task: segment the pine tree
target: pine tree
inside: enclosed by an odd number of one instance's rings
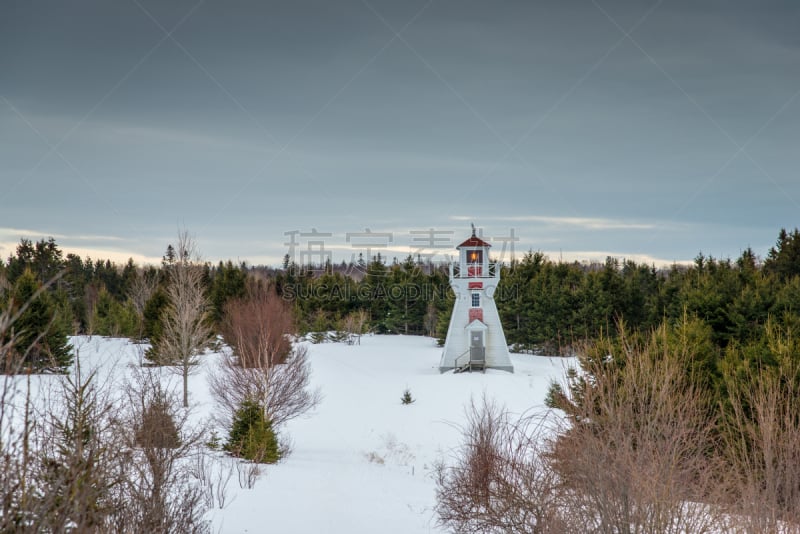
[[[782,228],[779,233],[778,239],[776,245],[769,250],[767,259],[764,264],[764,270],[769,273],[777,275],[780,280],[787,280],[792,277],[800,275],[800,231],[796,228],[790,233]]]
[[[443,307],[438,316],[436,328],[437,343],[441,346],[445,345],[446,338],[452,315],[453,308],[455,304],[455,293],[450,289],[443,300]]]
[[[250,400],[245,400],[236,412],[227,442],[223,448],[234,455],[239,457],[248,459],[258,463],[275,463],[280,459],[281,455],[277,438],[271,423],[266,417],[264,408],[257,402]]]
[[[212,309],[212,319],[217,323],[223,319],[225,305],[231,298],[242,298],[245,294],[247,275],[246,270],[233,265],[230,260],[224,263],[220,260],[212,279],[209,298]]]
[[[163,289],[158,288],[146,303],[143,314],[143,329],[144,337],[150,341],[151,346],[155,346],[159,340],[163,330],[162,321],[162,315],[169,303],[167,295]]]
[[[26,269],[31,269],[33,264],[34,252],[34,248],[31,241],[23,238],[17,246],[16,250],[16,254],[9,257],[8,262],[7,273],[8,281],[13,285]]]
[[[112,512],[114,506],[112,492],[118,481],[113,460],[121,451],[109,446],[107,431],[110,424],[112,404],[103,401],[95,383],[95,374],[91,373],[85,378],[78,367],[75,374],[63,379],[60,400],[64,403],[63,410],[48,414],[45,424],[53,439],[52,448],[43,455],[41,471],[37,474],[41,499],[40,508],[44,511],[39,519],[43,522],[39,532],[102,532],[105,518]],[[64,528],[67,524],[74,528]]]
[[[53,298],[47,291],[42,291],[37,294],[42,285],[31,270],[26,269],[16,281],[9,304],[18,307],[27,306],[14,324],[14,330],[18,336],[14,347],[18,358],[11,362],[3,362],[5,372],[15,372],[27,368],[37,371],[46,369],[63,371],[71,365],[73,359],[71,347],[68,342],[69,322],[58,313],[58,307]]]
[[[381,260],[380,254],[378,254],[375,260],[369,264],[366,275],[358,292],[364,301],[362,305],[370,311],[370,322],[375,328],[378,333],[383,333],[387,332],[386,323],[388,308],[387,285],[387,271],[386,267]]]
[[[166,267],[174,264],[176,259],[176,255],[174,247],[170,243],[166,250],[165,254],[162,259],[162,265]]]
[[[138,335],[139,331],[139,320],[135,310],[131,302],[127,301],[123,304],[113,298],[110,293],[101,287],[93,312],[93,316],[91,321],[94,333],[98,335],[118,337],[134,337]]]

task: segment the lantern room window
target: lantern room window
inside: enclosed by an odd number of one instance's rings
[[[478,250],[472,250],[467,252],[467,259],[468,263],[482,263],[482,251]]]

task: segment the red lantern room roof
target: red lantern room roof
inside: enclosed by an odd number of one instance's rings
[[[477,237],[475,233],[475,229],[473,225],[472,229],[472,233],[471,237],[466,240],[456,247],[457,249],[468,247],[490,247],[491,245],[485,241]]]
[[[483,240],[475,236],[471,236],[470,238],[460,244],[455,248],[474,247],[490,247],[491,245]]]

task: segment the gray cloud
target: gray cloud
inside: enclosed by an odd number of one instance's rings
[[[796,177],[800,79],[799,7],[793,2],[697,2],[579,1],[508,2],[445,1],[156,2],[5,2],[0,12],[0,226],[31,229],[34,235],[111,235],[123,240],[138,257],[158,257],[179,224],[194,230],[208,257],[281,258],[284,231],[325,226],[340,235],[367,227],[405,229],[432,227],[468,231],[451,217],[467,214],[497,234],[515,224],[529,248],[616,252],[683,261],[700,251],[728,257],[750,244],[763,255],[781,226],[798,226],[800,182]],[[163,33],[180,24],[170,39]]]

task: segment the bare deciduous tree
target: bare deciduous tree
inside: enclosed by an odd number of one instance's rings
[[[423,322],[425,334],[430,337],[436,337],[436,329],[438,321],[438,311],[434,302],[430,302],[426,308],[426,312],[423,318]]]
[[[284,361],[291,351],[291,343],[288,337],[292,332],[294,326],[291,308],[288,302],[278,297],[273,287],[251,281],[248,285],[248,293],[245,298],[232,300],[225,307],[225,316],[222,323],[222,333],[225,340],[233,349],[238,360],[238,366],[245,368],[269,368]]]
[[[165,365],[174,365],[180,372],[183,382],[183,406],[188,408],[188,377],[196,366],[200,363],[199,356],[210,341],[212,334],[209,317],[209,303],[204,291],[202,266],[196,261],[197,256],[195,243],[186,230],[179,232],[176,261],[168,267],[168,283],[166,291],[169,301],[163,316],[163,331],[154,348],[158,363]]]
[[[144,311],[147,303],[158,287],[158,276],[148,276],[146,271],[139,269],[136,274],[128,289],[128,296],[133,305],[141,326],[144,320]]]
[[[308,411],[318,404],[321,395],[315,390],[309,390],[310,372],[307,359],[307,348],[302,345],[292,346],[289,337],[293,323],[290,309],[287,303],[279,298],[273,290],[252,286],[247,298],[230,301],[226,307],[226,318],[224,322],[224,337],[233,350],[223,355],[219,368],[209,378],[211,389],[222,409],[219,414],[220,422],[228,428],[235,413],[246,400],[254,401],[264,408],[266,416],[276,430],[287,421]]]

